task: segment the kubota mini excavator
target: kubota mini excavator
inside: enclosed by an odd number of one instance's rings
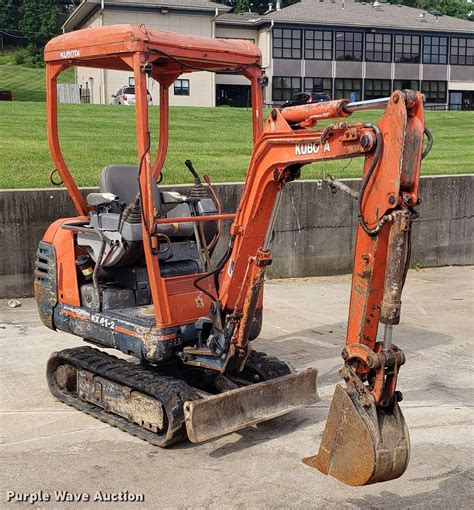
[[[402,396],[396,389],[397,375],[406,357],[392,342],[392,329],[399,321],[402,290],[410,257],[410,233],[418,198],[420,164],[432,143],[424,124],[423,99],[417,91],[395,91],[390,98],[354,103],[343,100],[273,110],[264,123],[262,116],[262,72],[260,51],[250,41],[220,40],[162,32],[131,25],[118,25],[81,30],[53,38],[45,47],[48,139],[54,165],[77,210],[77,217],[58,219],[48,228],[38,248],[35,270],[35,293],[41,318],[46,327],[71,333],[103,348],[114,348],[141,361],[138,365],[88,346],[53,353],[46,368],[49,388],[57,399],[162,448],[187,437],[193,442],[206,441],[318,401],[315,368],[293,373],[285,362],[252,349],[252,342],[261,332],[264,274],[271,262],[270,245],[280,202],[286,185],[299,177],[304,165],[330,160],[363,156],[365,161],[360,191],[351,190],[333,179],[330,184],[346,191],[358,202],[358,226],[346,344],[342,352],[344,363],[341,373],[347,387],[337,385],[318,455],[304,462],[353,486],[398,478],[405,470],[409,459],[409,435],[398,404]],[[168,89],[181,74],[199,71],[240,73],[251,81],[254,147],[237,213],[225,215],[212,186],[202,184],[190,161],[185,161],[196,181],[189,194],[160,190],[158,185],[168,146]],[[71,66],[133,71],[136,96],[137,165],[109,165],[100,172],[100,191],[83,197],[71,175],[60,150],[57,109],[57,75]],[[151,159],[146,80],[156,80],[160,88],[158,153]],[[376,108],[386,109],[377,125],[347,122],[353,111]],[[224,220],[231,220],[227,250],[218,261],[213,256]],[[379,322],[384,323],[384,341],[376,341]],[[335,119],[323,129],[315,129],[317,121]],[[430,139],[423,151],[424,132]]]

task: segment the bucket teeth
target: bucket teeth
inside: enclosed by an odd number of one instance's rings
[[[305,463],[349,485],[358,486],[391,480],[400,477],[408,465],[410,448],[408,430],[396,398],[390,408],[376,408],[373,398],[368,391],[363,395],[350,392],[338,384],[335,390],[321,444],[317,455],[303,459]]]

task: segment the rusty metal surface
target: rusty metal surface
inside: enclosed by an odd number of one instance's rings
[[[57,368],[56,373],[56,380],[58,385],[61,389],[65,389],[69,391],[75,391],[77,384],[77,370],[73,366],[69,365],[62,365]]]
[[[409,239],[411,227],[411,214],[407,209],[393,212],[394,220],[390,227],[384,285],[383,297],[380,310],[380,321],[385,324],[390,325],[399,325],[401,308],[401,297],[409,254]]]
[[[292,374],[217,395],[185,403],[184,410],[187,431],[189,439],[194,443],[201,442],[233,432],[254,424],[277,417],[304,406],[312,404],[320,400],[316,387],[317,370],[312,367],[302,372]]]
[[[386,408],[376,407],[372,397],[368,391],[349,391],[337,384],[333,398],[319,451],[316,456],[303,459],[305,463],[319,470],[324,474],[332,476],[346,484],[353,486],[361,486],[394,479],[400,477],[408,466],[410,447],[408,431],[396,398],[391,406]]]
[[[99,376],[95,375],[91,372],[84,370],[78,370],[77,375],[78,394],[80,398],[97,405],[110,412],[123,417],[134,423],[154,432],[162,431],[164,427],[164,415],[162,406],[158,401],[142,393]]]

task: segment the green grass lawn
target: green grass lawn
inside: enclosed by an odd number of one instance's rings
[[[191,159],[201,174],[208,173],[214,182],[243,181],[252,148],[251,112],[247,109],[174,107],[170,114],[170,147],[164,175],[164,184],[191,182],[191,177],[184,165],[184,160]],[[79,105],[60,105],[60,136],[66,161],[80,186],[94,186],[98,184],[99,172],[104,165],[115,163],[137,164],[134,108],[119,106]],[[0,188],[50,187],[48,175],[53,166],[46,141],[45,118],[45,104],[40,102],[0,102]],[[441,112],[427,111],[425,122],[434,135],[435,144],[422,169],[423,175],[467,173],[474,171],[474,145],[470,139],[474,130],[474,112]],[[359,158],[351,161],[327,162],[307,166],[303,169],[302,178],[317,179],[329,173],[338,177],[360,177],[363,159]],[[375,121],[381,113],[373,111],[354,114],[352,120]],[[157,136],[158,108],[153,106],[150,113],[152,136]]]
[[[14,65],[9,63],[11,56],[4,54],[0,56],[0,90],[12,90],[13,101],[45,101],[45,68],[33,68],[20,65]],[[70,68],[61,74],[57,80],[61,83],[74,83],[74,69]]]

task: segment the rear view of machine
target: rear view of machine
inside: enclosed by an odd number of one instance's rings
[[[160,447],[188,438],[194,442],[205,441],[281,415],[318,401],[315,367],[294,373],[285,362],[251,348],[261,329],[265,270],[271,263],[270,245],[285,185],[300,177],[303,166],[329,159],[365,157],[361,191],[347,190],[340,182],[330,179],[330,185],[347,192],[358,203],[359,219],[348,329],[341,374],[348,387],[337,386],[319,453],[304,462],[353,486],[397,478],[406,470],[409,454],[408,432],[398,403],[402,395],[396,391],[397,375],[406,358],[392,342],[392,329],[400,319],[401,294],[409,261],[411,225],[418,200],[418,182],[423,149],[424,124],[422,95],[411,91],[395,91],[389,99],[355,103],[344,100],[275,109],[263,124],[261,56],[251,42],[219,40],[173,34],[131,25],[116,25],[79,31],[57,37],[46,46],[48,139],[53,160],[77,210],[77,217],[57,220],[49,227],[38,247],[35,274],[35,292],[41,319],[50,329],[68,332],[102,348],[113,348],[138,360],[134,363],[88,346],[53,353],[46,368],[50,390],[57,399]],[[223,214],[222,205],[207,175],[204,183],[190,160],[183,161],[195,180],[189,193],[159,189],[168,145],[168,89],[182,73],[200,70],[241,73],[251,82],[254,148],[237,212]],[[83,198],[63,158],[59,144],[56,83],[58,74],[71,65],[133,71],[135,81],[137,146],[136,165],[110,164],[100,171],[99,191]],[[151,158],[147,87],[149,78],[158,81],[160,89],[160,129],[157,155]],[[386,110],[377,125],[336,120],[321,130],[313,129],[320,120],[349,118],[354,111],[375,108]],[[231,222],[224,249],[218,245],[226,220]],[[376,341],[379,321],[385,326],[384,342]]]

